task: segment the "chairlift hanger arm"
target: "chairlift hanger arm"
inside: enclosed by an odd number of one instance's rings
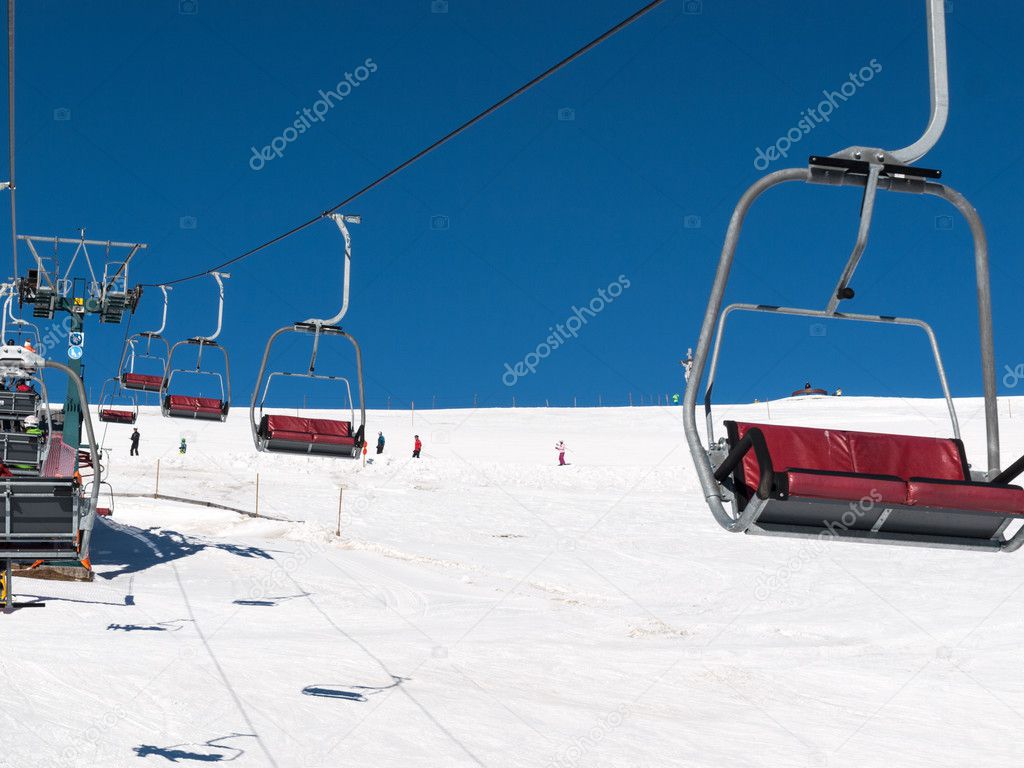
[[[141,335],[148,336],[161,336],[165,330],[168,310],[168,291],[173,289],[169,286],[165,285],[160,285],[159,288],[161,289],[163,297],[163,307],[161,324],[157,330],[148,332],[142,332]]]
[[[349,302],[349,291],[351,263],[351,236],[346,225],[361,223],[361,218],[357,216],[345,215],[338,213],[330,213],[330,217],[336,224],[344,239],[344,248],[342,278],[342,304],[340,309],[332,318],[326,319],[309,318],[303,323],[317,327],[337,325],[347,313]]]
[[[203,337],[194,337],[201,342],[215,342],[222,330],[223,313],[224,303],[224,287],[223,280],[230,278],[230,274],[222,272],[212,272],[208,273],[213,277],[217,284],[218,292],[218,306],[217,325],[213,334]]]
[[[949,110],[948,62],[945,25],[945,0],[925,0],[929,69],[930,113],[929,120],[921,136],[913,143],[903,148],[889,151],[869,147],[853,146],[835,153],[836,157],[857,159],[870,158],[875,161],[909,165],[918,161],[932,149],[941,137],[947,122]]]

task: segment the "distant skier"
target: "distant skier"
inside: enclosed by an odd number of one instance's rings
[[[185,437],[182,437],[179,446],[179,454],[183,455],[187,453],[187,441]]]
[[[382,432],[379,432],[377,443],[376,452],[379,455],[383,453],[385,444],[385,438]]]
[[[567,448],[564,442],[560,440],[556,444],[555,449],[558,453],[559,461],[559,466],[566,466],[565,455]]]
[[[418,435],[414,435],[414,448],[413,452],[412,457],[417,459],[420,458],[420,453],[422,449],[422,443]]]
[[[680,402],[680,397],[678,393],[672,395],[672,404],[677,406]]]
[[[139,456],[139,451],[140,435],[139,431],[136,427],[132,433],[130,439],[130,456]]]
[[[684,382],[688,382],[692,371],[693,363],[693,357],[692,348],[687,349],[687,356],[685,360],[681,360],[680,363],[684,368]]]

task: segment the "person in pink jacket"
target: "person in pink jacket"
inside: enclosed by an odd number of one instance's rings
[[[567,449],[565,443],[561,440],[557,442],[555,448],[558,453],[560,466],[566,466],[565,455]]]

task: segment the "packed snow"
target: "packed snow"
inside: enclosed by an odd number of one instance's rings
[[[683,437],[680,408],[639,408],[376,411],[368,413],[369,462],[255,453],[244,408],[235,409],[225,424],[163,419],[154,408],[141,411],[141,457],[128,457],[130,426],[99,424],[114,492],[114,517],[99,523],[93,545],[93,583],[14,579],[16,599],[47,604],[1,617],[0,766],[161,766],[227,762],[240,766],[779,766],[1009,766],[1021,763],[1024,681],[1014,655],[1024,631],[1024,556],[741,536],[721,531],[704,505]],[[951,435],[943,401],[829,397],[716,408],[715,424],[727,418],[941,436]],[[1024,453],[1024,400],[1001,400],[1003,465]],[[966,398],[957,403],[969,461],[984,466],[983,403]],[[569,467],[557,467],[557,441],[567,442]],[[424,441],[422,459],[411,459],[414,434]],[[159,493],[201,503],[154,499],[159,463]],[[384,455],[373,452],[378,430],[387,437]]]

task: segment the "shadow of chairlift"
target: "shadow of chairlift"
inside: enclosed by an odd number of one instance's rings
[[[359,702],[365,702],[369,700],[369,696],[375,695],[385,691],[393,689],[399,686],[408,679],[392,675],[393,682],[389,685],[376,687],[370,686],[351,686],[347,688],[331,685],[311,685],[302,689],[302,695]]]
[[[137,757],[143,758],[151,756],[159,756],[170,762],[175,763],[184,761],[199,762],[233,762],[246,753],[243,749],[224,745],[220,743],[235,738],[257,738],[256,734],[233,733],[226,736],[209,740],[200,744],[192,743],[184,743],[162,747],[145,744],[132,748]],[[195,749],[209,748],[221,751],[217,752],[200,752]]]

